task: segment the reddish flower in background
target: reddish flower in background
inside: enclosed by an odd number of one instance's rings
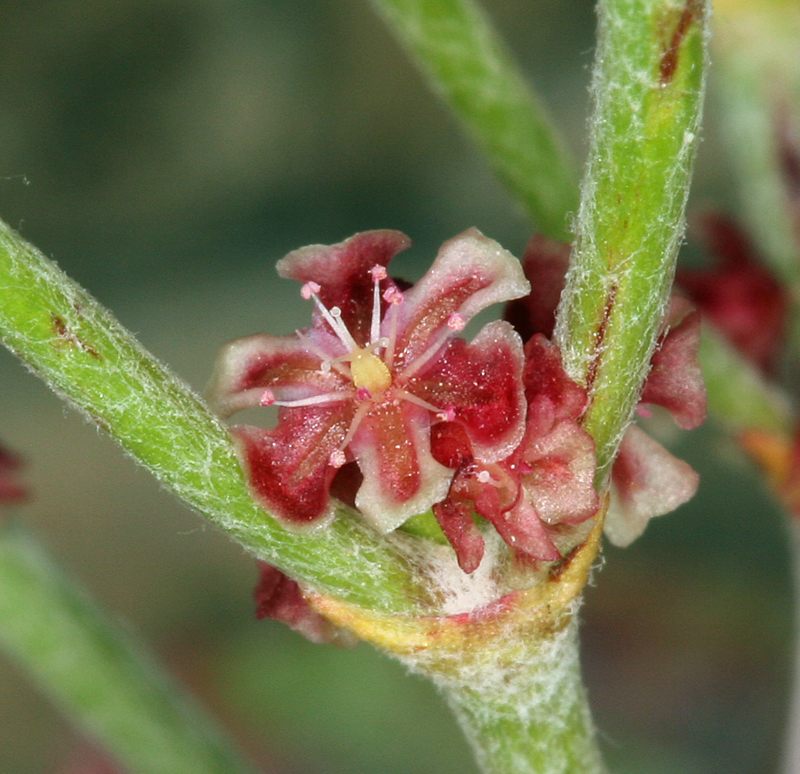
[[[279,275],[303,282],[302,295],[316,304],[311,327],[294,337],[252,336],[229,344],[221,353],[210,389],[211,401],[225,417],[241,409],[275,404],[280,407],[278,425],[273,431],[245,425],[233,427],[254,496],[272,513],[291,525],[319,523],[332,513],[330,490],[339,469],[354,460],[362,475],[354,505],[379,531],[389,531],[446,497],[454,471],[431,456],[430,427],[443,423],[459,427],[482,460],[503,460],[518,445],[524,433],[525,403],[522,387],[523,352],[519,337],[506,322],[489,323],[471,343],[454,337],[474,315],[490,305],[525,295],[530,290],[517,261],[496,243],[472,229],[444,244],[430,270],[413,286],[403,291],[389,276],[385,268],[394,255],[410,245],[406,236],[394,231],[365,232],[334,246],[310,246],[291,253],[278,263]]]
[[[739,351],[768,373],[772,371],[785,336],[789,305],[786,292],[767,267],[759,262],[746,236],[731,220],[719,215],[709,214],[699,221],[700,232],[718,261],[711,269],[680,269],[677,274],[677,282],[693,302]]]
[[[0,446],[0,506],[21,501],[27,496],[27,489],[17,481],[17,471],[23,465],[18,457],[8,450]]]
[[[304,598],[297,582],[291,579],[276,568],[264,562],[259,562],[260,578],[254,590],[254,596],[256,603],[256,617],[260,619],[271,618],[282,622],[314,643],[331,643],[346,647],[356,644],[357,638],[349,632],[337,627],[311,608]]]

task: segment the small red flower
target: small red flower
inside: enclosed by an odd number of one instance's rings
[[[626,432],[612,471],[611,488],[611,504],[606,518],[605,533],[616,545],[627,545],[641,534],[650,518],[670,512],[693,496],[698,486],[698,477],[689,465],[675,457],[634,424]],[[513,301],[507,305],[505,318],[513,323],[527,343],[526,392],[529,404],[528,424],[536,423],[535,392],[540,389],[548,396],[561,395],[563,402],[571,407],[563,414],[577,424],[586,398],[582,388],[569,382],[558,359],[535,357],[529,351],[536,334],[552,335],[557,305],[564,286],[570,246],[536,235],[528,244],[523,262],[524,271],[534,291],[523,299]],[[689,429],[696,427],[705,419],[706,395],[698,359],[700,330],[699,314],[685,300],[673,296],[661,341],[651,360],[651,371],[644,385],[640,405],[640,413],[647,413],[647,404],[659,405],[669,410],[680,428]],[[578,494],[578,500],[585,503],[584,511],[576,505],[576,513],[585,513],[589,506],[585,494]]]
[[[524,295],[529,289],[517,261],[497,244],[473,229],[444,244],[429,272],[414,286],[401,290],[385,269],[393,255],[409,246],[408,238],[396,231],[376,231],[359,234],[338,245],[303,247],[278,262],[279,275],[302,282],[302,296],[315,304],[312,326],[294,337],[254,336],[231,343],[221,353],[210,390],[211,401],[225,417],[244,408],[279,405],[279,423],[273,431],[245,425],[233,427],[254,496],[272,513],[290,525],[318,523],[332,514],[330,491],[338,470],[355,461],[362,477],[353,501],[367,520],[383,533],[399,526],[411,516],[424,512],[447,495],[454,471],[432,457],[430,443],[431,427],[442,423],[460,427],[481,458],[492,462],[509,456],[524,434],[525,402],[522,387],[523,354],[520,339],[507,322],[489,323],[470,344],[455,337],[473,316],[490,305]]]
[[[745,234],[730,220],[722,216],[708,214],[699,223],[701,234],[716,258],[716,265],[707,269],[680,269],[677,274],[677,282],[693,302],[737,349],[766,372],[771,372],[785,337],[789,306],[787,293],[766,266],[759,262]]]
[[[315,644],[330,643],[346,647],[356,644],[357,638],[350,633],[336,626],[312,609],[304,597],[298,584],[276,568],[266,563],[259,562],[260,577],[254,591],[254,596],[256,603],[256,617],[260,619],[271,618],[282,622]]]
[[[553,561],[561,557],[560,536],[565,534],[569,544],[569,526],[579,524],[594,515],[600,503],[593,485],[596,465],[594,441],[578,422],[587,402],[584,390],[570,380],[562,368],[559,350],[541,334],[535,334],[525,347],[526,362],[524,381],[528,410],[525,435],[520,445],[505,459],[495,462],[484,461],[471,447],[468,439],[455,428],[441,425],[434,437],[434,457],[457,470],[447,498],[434,506],[434,514],[455,550],[461,568],[468,573],[476,569],[483,555],[484,547],[483,537],[472,517],[472,510],[491,523],[504,540],[517,554],[530,560]]]

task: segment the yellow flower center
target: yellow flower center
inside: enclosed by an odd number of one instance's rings
[[[365,388],[374,396],[384,392],[392,383],[392,377],[389,369],[382,359],[365,348],[357,348],[351,353],[350,368],[353,381],[357,389]]]

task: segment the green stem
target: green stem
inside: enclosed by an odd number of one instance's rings
[[[499,175],[541,231],[554,238],[571,241],[567,214],[577,209],[577,184],[572,162],[544,107],[532,91],[479,6],[471,0],[372,0],[403,44],[407,47],[429,79],[434,90],[442,95],[483,149]]]
[[[640,394],[665,311],[684,228],[684,214],[700,122],[706,63],[707,9],[704,0],[601,0],[599,7],[599,40],[592,90],[594,103],[589,161],[585,175],[572,260],[560,306],[556,333],[569,375],[589,390],[590,402],[584,425],[595,439],[601,477],[608,472]]]
[[[450,659],[427,661],[423,657],[401,659],[413,670],[427,675],[441,688],[474,751],[482,771],[486,774],[601,774],[605,771],[598,747],[580,670],[577,621],[573,617],[565,629],[541,637],[506,634],[495,638],[490,646],[480,647],[472,652],[456,652]]]
[[[187,694],[183,693],[152,660],[145,656],[144,646],[111,624],[81,590],[60,573],[37,544],[18,524],[0,524],[0,642],[34,677],[54,700],[96,741],[102,745],[127,769],[138,774],[252,774],[255,770],[241,760],[231,744]]]
[[[303,583],[369,609],[402,612],[421,611],[417,578],[388,542],[343,510],[329,529],[291,534],[252,501],[227,431],[190,388],[147,352],[113,316],[41,254],[0,221],[0,339],[55,390],[106,431],[171,490],[259,558],[273,564]]]

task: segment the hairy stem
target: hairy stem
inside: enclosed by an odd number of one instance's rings
[[[699,130],[705,76],[708,9],[704,0],[603,0],[599,4],[599,41],[592,90],[594,102],[589,160],[583,183],[576,238],[566,287],[559,309],[556,333],[570,377],[587,387],[591,399],[584,426],[595,438],[601,479],[607,473],[640,394],[665,311],[684,228],[684,213]]]
[[[435,672],[430,676],[443,691],[475,753],[484,774],[600,774],[605,770],[597,747],[593,725],[581,677],[577,631],[577,623],[574,619],[566,629],[541,639],[504,639],[501,646],[484,655],[483,663],[464,658],[452,673]]]
[[[252,774],[255,770],[243,762],[225,737],[191,699],[174,684],[145,653],[144,646],[110,623],[81,590],[59,572],[35,541],[17,523],[0,524],[0,644],[33,675],[56,704],[65,709],[90,737],[104,746],[125,768],[140,774]]]
[[[400,40],[409,50],[427,76],[434,90],[442,95],[484,151],[499,175],[542,232],[554,238],[571,241],[567,214],[577,209],[577,184],[572,162],[544,107],[528,85],[479,6],[471,0],[372,0]]]
[[[246,487],[244,477],[227,432],[190,388],[145,350],[108,312],[40,253],[0,221],[0,339],[58,393],[104,429],[172,491],[259,558],[274,565],[304,583],[370,609],[408,612],[421,609],[417,582],[407,564],[374,531],[342,512],[329,529],[291,534],[255,504]]]

